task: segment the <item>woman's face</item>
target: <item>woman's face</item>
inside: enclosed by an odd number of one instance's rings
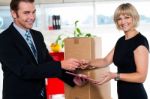
[[[127,15],[120,15],[117,21],[119,28],[125,32],[127,32],[133,29],[134,27],[133,22],[133,18],[131,16]]]

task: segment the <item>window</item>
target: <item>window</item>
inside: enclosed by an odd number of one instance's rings
[[[0,29],[5,29],[10,25],[12,21],[12,16],[11,18],[9,7],[3,6],[0,7],[0,13],[1,11],[0,16]]]
[[[110,2],[96,2],[95,4],[96,20],[96,25],[99,25],[97,26],[102,25],[113,24],[113,15],[116,8],[119,4],[124,3],[120,1],[119,2],[113,1]],[[141,17],[140,22],[142,24],[150,24],[150,13],[147,13],[147,9],[149,9],[150,2],[148,1],[143,1],[139,2],[129,2],[131,3],[136,7],[140,15],[140,19]]]
[[[86,3],[80,4],[76,3],[74,4],[71,3],[67,4],[53,4],[45,5],[47,4],[43,5],[40,5],[44,8],[42,12],[43,13],[45,13],[45,20],[44,24],[46,24],[45,26],[47,27],[53,24],[52,20],[52,16],[55,15],[61,16],[60,17],[61,27],[72,27],[74,26],[74,22],[77,20],[78,20],[80,25],[83,26],[89,26],[89,27],[93,25],[93,8],[92,3]],[[72,6],[73,5],[75,6]]]

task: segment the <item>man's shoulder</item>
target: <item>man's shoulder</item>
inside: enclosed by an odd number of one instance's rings
[[[4,31],[0,33],[0,46],[2,42],[3,43],[6,42],[4,43],[9,42],[10,39],[9,38],[8,30],[4,30]]]
[[[41,32],[35,29],[30,29],[30,31],[35,32],[36,32],[40,33]]]
[[[30,31],[33,35],[38,36],[43,36],[41,32],[37,30],[33,29],[30,29]]]
[[[11,23],[10,26],[6,29],[0,33],[0,35],[6,35],[10,32],[11,32],[14,27],[13,27]]]
[[[0,37],[2,38],[6,36],[6,34],[7,36],[9,32],[8,31],[10,30],[7,29],[5,30],[0,33]]]

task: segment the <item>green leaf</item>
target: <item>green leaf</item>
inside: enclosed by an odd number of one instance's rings
[[[89,33],[85,34],[85,37],[91,37],[93,36]]]
[[[79,28],[76,28],[76,31],[79,33],[77,34],[82,34]]]
[[[63,39],[61,46],[63,49],[64,45],[64,41]]]
[[[77,27],[77,23],[80,21],[76,20],[75,23],[75,27]]]
[[[57,43],[61,40],[61,36],[63,35],[59,35],[56,40],[55,43]]]

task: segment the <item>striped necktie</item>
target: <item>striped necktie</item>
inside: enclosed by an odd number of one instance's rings
[[[36,50],[35,46],[32,41],[32,37],[29,31],[26,31],[25,36],[26,42],[27,40],[28,45],[30,48],[33,54],[33,55],[37,62],[38,62],[37,50]]]
[[[31,39],[32,37],[29,31],[26,31],[25,36],[27,42],[36,60],[38,63],[37,55],[37,51]],[[44,88],[41,89],[41,94],[40,95],[44,98],[45,95]]]

